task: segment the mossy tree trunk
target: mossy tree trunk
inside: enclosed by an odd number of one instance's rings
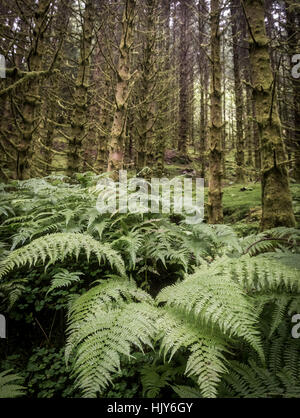
[[[138,98],[139,102],[137,113],[137,118],[135,126],[137,132],[136,151],[136,167],[139,172],[148,164],[152,166],[154,162],[154,150],[156,135],[155,131],[157,119],[157,105],[156,101],[157,93],[157,70],[156,65],[158,49],[157,48],[157,28],[156,24],[157,4],[157,0],[145,0],[144,13],[141,38],[142,48],[141,55],[140,72],[138,88]]]
[[[236,122],[236,171],[236,183],[243,183],[245,180],[244,164],[245,164],[244,152],[245,140],[244,142],[243,119],[243,95],[241,66],[241,62],[240,33],[241,35],[240,26],[240,11],[239,7],[240,3],[239,0],[231,0],[230,6],[231,14],[232,35],[233,47],[233,62],[234,82],[235,100]]]
[[[222,194],[222,178],[223,174],[222,169],[222,101],[221,86],[220,35],[219,25],[220,21],[220,7],[219,0],[211,0],[211,74],[210,83],[210,97],[211,103],[210,118],[209,153],[209,174],[208,197],[208,222],[212,224],[223,223]]]
[[[94,165],[94,169],[99,173],[105,171],[107,167],[107,142],[111,125],[109,107],[106,102],[101,101],[101,97],[105,91],[111,101],[110,92],[111,78],[109,75],[109,69],[107,64],[103,58],[100,53],[96,53],[95,61],[97,60],[98,64],[101,63],[101,71],[94,72],[94,83],[97,87],[97,91],[96,95],[95,104],[93,111],[93,115],[96,119],[95,127],[92,131],[96,137],[97,147],[97,155],[96,160]],[[100,88],[99,90],[98,86],[100,77],[102,80]]]
[[[74,93],[74,108],[71,123],[71,134],[69,139],[68,162],[68,174],[71,175],[75,172],[82,171],[83,164],[82,149],[82,144],[88,133],[87,125],[88,107],[88,93],[90,81],[92,44],[93,38],[93,0],[86,0],[82,18],[83,21],[82,28],[80,50],[80,58]]]
[[[21,135],[21,140],[18,146],[17,171],[17,177],[20,179],[28,178],[35,174],[32,165],[32,159],[34,152],[35,140],[41,121],[40,111],[42,100],[40,96],[40,77],[29,77],[24,90],[24,106],[21,117],[23,122],[23,128],[18,124]],[[32,73],[42,71],[43,63],[44,46],[45,32],[48,26],[48,14],[51,2],[50,0],[39,0],[34,16],[33,39],[32,46],[29,52],[27,60],[28,64],[28,70]]]
[[[286,28],[288,37],[287,39],[290,58],[294,55],[300,52],[300,5],[294,1],[290,0],[286,0],[285,3],[286,18],[287,18],[286,24]],[[295,157],[295,161],[293,171],[293,175],[296,180],[300,182],[300,79],[292,77],[293,95],[293,115],[294,123],[293,148]]]
[[[173,84],[174,80],[172,76],[173,69],[171,62],[171,33],[170,26],[171,8],[172,0],[166,0],[161,4],[162,12],[161,10],[162,17],[158,23],[159,23],[158,46],[156,59],[157,79],[157,97],[156,101],[157,109],[157,120],[155,141],[154,148],[154,175],[159,177],[163,176],[165,160],[164,160],[167,143],[170,138],[173,127],[171,123],[171,116],[174,91]]]
[[[199,144],[196,151],[198,152],[201,163],[201,177],[205,179],[206,173],[206,160],[207,138],[207,124],[208,102],[209,71],[209,66],[207,56],[203,44],[208,44],[207,27],[208,13],[207,2],[204,0],[199,0],[197,6],[197,16],[198,36],[198,40],[197,44],[198,48],[197,61],[200,78],[200,104],[199,109],[200,113],[199,118]]]
[[[93,55],[93,77],[92,82],[94,87],[93,92],[93,101],[91,113],[91,117],[94,122],[94,126],[90,133],[95,138],[97,146],[97,155],[94,165],[94,170],[98,173],[107,171],[108,153],[107,147],[113,116],[111,110],[114,97],[114,82],[113,77],[114,73],[112,69],[109,65],[109,55],[110,51],[108,41],[110,35],[116,27],[116,22],[119,18],[117,14],[112,14],[110,7],[109,8],[106,0],[97,6],[98,20],[102,23],[97,33],[95,52]]]
[[[264,20],[264,2],[261,0],[247,0],[243,3],[249,30],[250,59],[252,70],[252,81],[253,95],[261,145],[261,155],[262,165],[261,172],[262,194],[262,212],[261,229],[264,230],[280,226],[294,227],[295,223],[289,184],[289,179],[286,164],[286,156],[280,130],[280,122],[276,106],[274,81],[271,66]]]
[[[189,53],[190,49],[189,35],[190,25],[190,6],[187,0],[180,0],[180,33],[179,56],[179,111],[178,144],[178,150],[184,157],[187,153],[190,128],[189,102],[190,74],[191,69],[190,66],[190,61],[191,57]]]
[[[135,16],[136,2],[135,0],[126,0],[125,2],[122,20],[122,28],[121,39],[119,47],[119,60],[117,70],[117,82],[115,94],[115,109],[108,147],[109,152],[108,163],[108,172],[111,172],[111,177],[117,179],[118,179],[118,171],[123,169],[124,150],[126,134],[127,116],[128,101],[130,93],[132,76],[130,69],[130,53],[132,48],[133,42],[134,20]]]
[[[250,83],[251,85],[251,76],[249,68],[250,66],[249,57],[248,42],[244,41],[242,44],[243,51],[242,56],[243,58],[242,63],[244,79],[246,83],[245,90],[245,97],[246,105],[244,108],[245,132],[245,146],[247,154],[247,158],[246,161],[247,165],[251,170],[254,166],[254,121],[252,112],[252,97]],[[245,39],[246,37],[246,24],[243,14],[242,16],[242,38]],[[250,178],[251,181],[251,175]]]

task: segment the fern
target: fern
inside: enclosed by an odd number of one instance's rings
[[[109,244],[104,243],[100,243],[88,235],[83,234],[63,233],[58,233],[45,236],[37,239],[25,246],[11,252],[4,260],[0,262],[0,279],[10,271],[16,267],[20,267],[29,264],[29,266],[36,265],[40,260],[44,264],[48,261],[47,265],[52,264],[58,261],[62,261],[68,256],[74,256],[78,259],[81,249],[85,251],[87,259],[93,254],[97,257],[99,264],[104,260],[108,260],[111,266],[115,268],[122,274],[124,274],[124,264],[122,259],[117,252],[113,250]]]
[[[172,387],[176,394],[181,398],[189,399],[192,398],[200,398],[202,397],[201,394],[198,389],[190,386],[178,385],[172,385]]]
[[[16,382],[22,380],[22,378],[16,374],[10,373],[12,372],[11,368],[10,370],[6,370],[2,372],[0,372],[0,398],[14,398],[22,396],[24,393],[25,388]]]
[[[291,292],[299,292],[300,288],[300,270],[292,265],[292,260],[300,256],[289,253],[281,253],[279,257],[274,257],[273,254],[264,254],[254,257],[250,257],[247,255],[237,258],[223,257],[212,264],[212,271],[217,275],[231,278],[243,288],[247,292],[255,292],[280,291],[284,289]]]
[[[104,282],[93,288],[88,292],[77,299],[71,307],[68,332],[69,336],[66,352],[67,360],[75,350],[74,360],[76,365],[74,372],[77,377],[77,386],[82,389],[85,397],[92,397],[105,388],[111,380],[111,374],[120,371],[120,356],[124,355],[130,357],[130,353],[133,347],[143,350],[143,344],[152,347],[151,341],[155,333],[155,319],[158,313],[153,306],[145,301],[150,301],[150,296],[135,287],[133,282],[128,282],[124,279],[114,279],[109,283]],[[130,302],[134,299],[138,302]]]
[[[25,289],[25,285],[27,284],[27,280],[25,279],[16,279],[9,282],[6,282],[0,283],[0,296],[2,300],[0,304],[0,308],[8,311],[13,307],[20,297],[24,291]]]
[[[282,227],[279,227],[263,232],[259,234],[251,235],[241,240],[244,254],[254,255],[279,248],[296,248],[299,246],[300,238],[300,233],[299,229]]]
[[[118,371],[120,366],[120,354],[130,355],[131,346],[135,345],[142,350],[145,344],[152,347],[155,341],[160,343],[160,354],[169,361],[183,349],[187,357],[185,373],[188,377],[195,377],[201,393],[204,397],[215,397],[217,393],[217,387],[222,375],[226,370],[226,361],[224,354],[228,349],[228,336],[234,334],[245,339],[261,353],[261,349],[258,334],[253,328],[255,315],[246,299],[236,290],[237,302],[240,306],[239,317],[233,324],[235,309],[231,303],[231,311],[229,306],[219,307],[220,332],[211,326],[210,317],[205,315],[214,307],[208,305],[202,321],[190,312],[172,304],[156,307],[148,294],[139,290],[133,282],[114,277],[107,281],[102,281],[100,285],[96,286],[76,300],[71,307],[69,315],[68,341],[66,354],[68,359],[74,352],[74,370],[77,376],[78,385],[82,389],[85,396],[94,396],[97,391],[101,392],[112,379],[112,375]],[[218,298],[218,292],[212,285],[209,299],[215,294]],[[231,315],[228,325],[226,320],[221,321],[222,314]],[[164,300],[161,293],[157,299],[158,304]],[[182,299],[189,296],[189,291],[186,295],[182,290]],[[205,287],[202,292],[209,294],[209,290]],[[233,288],[239,288],[233,281]],[[167,290],[172,293],[173,286]],[[200,288],[202,283],[197,283]]]
[[[226,342],[209,331],[204,328],[200,328],[198,324],[191,319],[187,320],[186,316],[170,309],[165,309],[158,322],[158,326],[162,336],[161,347],[161,352],[165,357],[169,355],[169,362],[179,349],[183,349],[188,353],[185,374],[189,377],[196,377],[201,392],[204,397],[216,397],[217,393],[217,386],[221,376],[226,371],[225,358],[222,353],[226,350]]]
[[[187,314],[192,313],[196,320],[201,324],[212,327],[218,327],[223,334],[235,335],[244,339],[263,357],[262,349],[258,332],[256,327],[258,318],[255,313],[253,306],[244,294],[242,288],[231,279],[230,272],[226,272],[225,265],[222,263],[222,275],[212,266],[205,269],[197,270],[194,275],[189,276],[182,282],[164,289],[160,293],[157,297],[157,302],[164,302],[167,306],[176,308],[183,311]]]
[[[176,369],[172,368],[167,364],[157,365],[154,363],[143,367],[141,371],[141,381],[143,388],[143,396],[150,398],[154,398],[158,396],[161,390],[169,385],[177,371]]]
[[[197,324],[179,313],[166,308],[162,309],[154,306],[152,300],[148,295],[137,288],[133,282],[129,282],[124,279],[113,278],[111,281],[102,283],[77,299],[70,308],[67,349],[65,354],[68,360],[73,352],[74,372],[77,377],[77,384],[83,391],[85,397],[95,396],[97,392],[101,392],[112,379],[112,374],[118,372],[120,367],[120,355],[130,356],[131,349],[135,346],[143,351],[145,345],[153,348],[154,341],[161,341],[161,352],[166,357],[169,353],[169,361],[179,349],[183,349],[189,353],[185,373],[189,376],[196,376],[203,396],[216,396],[216,387],[221,375],[226,369],[224,365],[225,360],[222,354],[226,349],[224,341],[213,336],[209,330],[201,330]]]
[[[77,175],[77,180],[57,177],[30,180],[1,186],[1,233],[0,280],[17,268],[58,264],[48,291],[69,286],[80,281],[81,272],[70,272],[58,266],[69,257],[78,259],[80,255],[110,265],[112,271],[120,275],[109,274],[93,283],[91,289],[79,296],[71,293],[68,314],[66,358],[72,368],[76,383],[86,397],[101,395],[121,368],[124,356],[130,358],[137,349],[141,351],[152,350],[160,364],[152,364],[140,370],[144,396],[160,396],[161,391],[172,387],[179,396],[194,397],[236,396],[250,397],[299,396],[299,344],[288,335],[291,315],[300,311],[300,278],[299,231],[291,228],[278,228],[240,239],[231,227],[224,225],[188,225],[171,216],[145,213],[141,207],[138,213],[124,213],[100,214],[96,207],[98,194],[96,183],[101,177],[87,173]],[[22,292],[25,279],[13,280],[11,274],[9,280],[0,281],[0,288],[4,309],[10,308]],[[162,279],[176,283],[161,290]],[[155,299],[142,288],[156,295],[158,286],[160,291]],[[182,368],[175,367],[183,357]],[[155,280],[160,280],[159,286],[153,285]]]
[[[225,383],[225,390],[226,396],[230,396],[248,398],[272,398],[276,397],[291,398],[300,398],[300,375],[294,376],[288,367],[283,367],[280,371],[275,374],[251,360],[250,360],[248,365],[237,362],[232,362],[230,372],[224,379]],[[299,355],[297,359],[299,363]]]
[[[54,278],[51,283],[51,285],[48,291],[47,290],[47,294],[54,290],[55,289],[63,287],[67,287],[74,283],[74,282],[78,282],[81,280],[79,276],[83,274],[82,272],[70,272],[66,269],[61,269],[53,276]]]
[[[159,355],[169,362],[180,353],[185,353],[186,359],[185,375],[196,381],[200,395],[204,397],[215,397],[223,375],[227,373],[228,363],[226,355],[237,342],[244,340],[259,356],[262,362],[266,360],[259,328],[259,317],[263,312],[265,306],[280,300],[285,303],[285,292],[296,292],[299,288],[299,271],[281,260],[290,255],[284,253],[280,259],[265,255],[251,258],[247,255],[237,258],[223,257],[211,264],[196,270],[194,274],[186,276],[185,280],[162,290],[154,302],[148,294],[137,288],[134,282],[113,276],[104,281],[76,300],[70,309],[69,320],[67,357],[74,353],[74,368],[79,386],[83,389],[85,396],[91,396],[101,392],[120,368],[120,355],[125,354],[130,357],[132,347],[136,346],[143,350],[145,346],[154,347],[158,343],[160,347]],[[145,394],[155,395],[168,383],[168,374],[162,375],[160,383],[157,371],[144,376]],[[269,336],[274,335],[282,322],[281,309],[280,313],[274,311],[272,325],[268,330]],[[255,376],[252,371],[249,376],[255,383]],[[257,309],[258,299],[262,305],[261,309]],[[245,396],[253,393],[247,389]],[[147,323],[148,331],[143,327]],[[264,379],[270,379],[268,373]]]

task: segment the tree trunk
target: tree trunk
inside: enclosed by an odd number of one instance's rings
[[[289,180],[286,165],[286,156],[282,139],[280,133],[280,123],[275,101],[274,82],[271,66],[264,20],[264,2],[261,0],[245,0],[244,7],[249,29],[250,60],[252,69],[252,84],[254,101],[261,145],[262,168],[261,170],[262,192],[262,211],[261,230],[264,230],[280,226],[284,226],[291,227],[295,226],[295,222],[289,185]]]
[[[179,96],[179,117],[178,140],[178,150],[184,157],[187,153],[188,149],[188,142],[190,129],[189,127],[190,123],[189,110],[189,89],[190,61],[189,52],[190,46],[188,33],[190,21],[190,12],[187,0],[180,0],[180,35],[179,58],[179,87],[180,91]]]
[[[87,125],[88,99],[88,92],[90,77],[90,66],[91,60],[92,40],[93,22],[92,18],[93,14],[93,0],[87,0],[83,14],[83,20],[81,40],[79,65],[74,94],[74,103],[75,107],[73,113],[71,124],[71,137],[69,142],[68,159],[68,174],[71,175],[75,172],[82,171],[81,169],[83,165],[82,158],[82,143],[87,134],[86,123]]]
[[[17,172],[18,179],[30,178],[29,177],[35,174],[32,166],[31,166],[35,143],[35,137],[40,124],[40,111],[42,100],[40,96],[40,77],[30,77],[28,82],[26,85],[26,90],[24,96],[24,108],[22,114],[22,119],[24,123],[21,129],[21,141],[18,147]],[[39,0],[36,12],[35,11],[34,18],[33,43],[28,56],[28,70],[31,72],[38,72],[42,70],[44,49],[44,35],[47,28],[47,17],[51,2],[50,0]]]
[[[220,21],[220,9],[219,0],[211,0],[211,58],[212,62],[211,67],[210,94],[211,100],[210,123],[209,154],[209,179],[208,202],[208,222],[211,224],[223,223],[222,193],[222,142],[222,105],[221,82],[220,42],[219,19]]]
[[[108,147],[109,151],[108,166],[108,172],[111,172],[112,178],[117,179],[118,177],[118,171],[123,169],[124,151],[126,132],[127,114],[128,100],[130,92],[130,81],[132,77],[130,70],[130,53],[133,41],[134,17],[135,14],[136,0],[126,0],[124,7],[122,22],[122,32],[119,50],[120,54],[117,71],[117,82],[115,94],[115,110]]]
[[[295,1],[287,0],[285,2],[286,17],[287,19],[286,23],[286,27],[288,38],[288,44],[289,54],[291,58],[295,54],[300,53],[300,34],[299,30],[300,20],[300,5],[296,5]],[[300,80],[292,77],[293,95],[293,108],[294,130],[294,147],[295,161],[293,173],[294,178],[298,181],[300,181]]]
[[[239,47],[240,37],[240,33],[238,25],[240,21],[239,4],[239,0],[231,0],[230,6],[232,23],[233,58],[234,76],[235,103],[236,113],[236,166],[237,164],[236,173],[236,183],[242,183],[245,181],[244,164],[245,164],[244,157],[244,145],[243,118],[243,92],[241,80],[241,68],[240,64],[241,60],[240,45]]]

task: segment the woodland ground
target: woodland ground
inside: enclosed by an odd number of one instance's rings
[[[228,170],[227,174],[228,178],[224,181],[223,198],[224,224],[230,224],[237,229],[241,228],[253,232],[257,232],[259,228],[259,221],[261,214],[261,185],[259,181],[254,182],[246,182],[242,184],[234,184],[235,177],[234,170]],[[198,171],[197,161],[195,160],[189,164],[171,163],[165,163],[165,175],[168,177],[172,177],[182,175],[183,171],[187,169]],[[296,182],[292,179],[290,184],[293,200],[294,211],[298,225],[300,221],[300,184]],[[230,154],[228,157],[229,162],[233,163],[233,158]],[[205,187],[205,197],[207,200],[207,187]]]

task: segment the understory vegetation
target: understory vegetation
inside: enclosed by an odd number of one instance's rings
[[[184,217],[175,214],[127,213],[100,214],[96,208],[98,174],[84,173],[72,177],[54,176],[22,181],[14,180],[1,185],[0,310],[6,317],[8,339],[0,339],[0,397],[23,396],[35,398],[60,397],[186,397],[300,397],[300,340],[292,337],[292,316],[300,312],[300,229],[280,227],[259,233],[255,210],[260,188],[254,184],[242,191],[235,185],[224,189],[224,212],[228,225],[208,225],[206,221],[193,225],[186,223]],[[292,190],[296,209],[298,185],[293,185]],[[242,195],[245,206],[236,204]]]

